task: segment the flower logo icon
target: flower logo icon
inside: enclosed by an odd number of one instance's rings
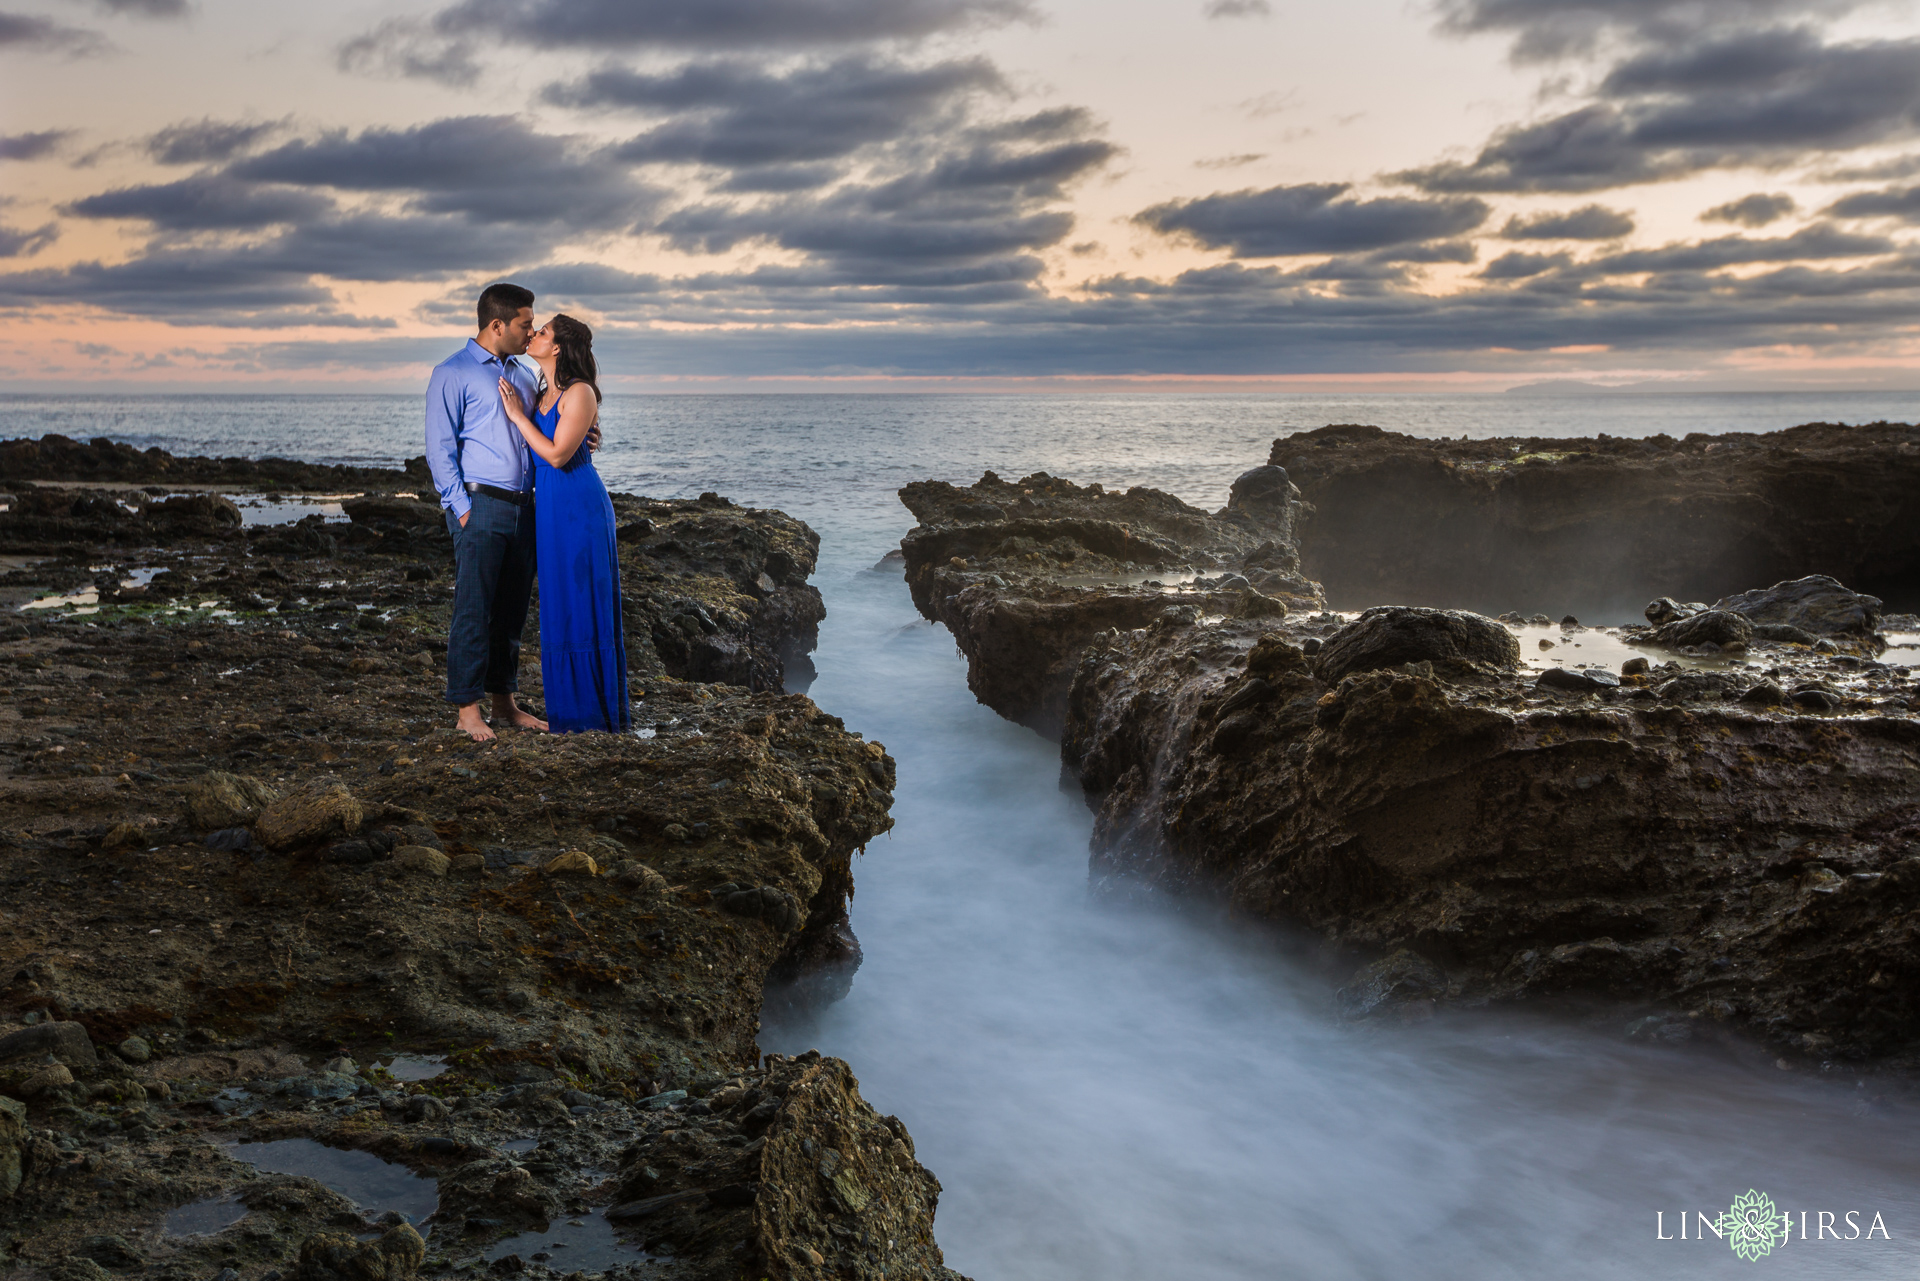
[[[1750,1189],[1736,1199],[1728,1211],[1720,1217],[1715,1226],[1728,1241],[1735,1254],[1744,1259],[1754,1261],[1769,1254],[1776,1246],[1784,1244],[1790,1236],[1791,1217],[1777,1210],[1769,1196]]]

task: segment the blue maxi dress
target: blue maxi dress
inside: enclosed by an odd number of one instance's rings
[[[625,731],[631,727],[615,518],[608,494],[584,443],[566,464],[558,468],[533,455],[542,673],[546,715],[552,732]],[[534,415],[535,426],[551,441],[559,423],[559,403],[548,412]]]

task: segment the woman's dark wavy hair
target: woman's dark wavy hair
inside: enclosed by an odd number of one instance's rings
[[[588,325],[564,314],[556,314],[549,321],[557,348],[555,372],[558,389],[563,392],[574,383],[584,383],[592,389],[598,402],[604,398],[597,384],[597,367],[592,348],[593,332]]]

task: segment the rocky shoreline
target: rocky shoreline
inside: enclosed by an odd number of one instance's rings
[[[873,1113],[846,1064],[812,1055],[761,1058],[754,1037],[767,999],[814,1007],[844,994],[860,955],[845,915],[856,853],[891,825],[892,758],[799,694],[782,693],[825,611],[809,578],[819,540],[803,523],[711,496],[670,503],[616,495],[637,735],[548,736],[509,732],[481,746],[452,731],[440,693],[452,545],[416,474],[271,461],[189,459],[55,437],[0,445],[0,947],[0,1272],[73,1281],[136,1273],[174,1281],[600,1274],[662,1278],[951,1276],[931,1233],[938,1188],[899,1121]],[[430,1180],[425,1221],[376,1223],[310,1173],[265,1170],[236,1146],[307,1141]],[[284,524],[248,523],[252,503],[340,507]],[[590,1268],[542,1241],[606,1230]],[[537,642],[523,667],[524,692],[539,706]]]
[[[1376,600],[1358,617],[1330,612],[1279,536],[1348,515],[1316,506],[1271,462],[1242,479],[1291,503],[1292,522],[1269,517],[1257,555],[1219,536],[1235,505],[1210,516],[1158,494],[1098,536],[1128,549],[1127,564],[1068,527],[1045,549],[1006,512],[1010,489],[1037,505],[1087,503],[1086,491],[1048,476],[902,491],[921,524],[902,543],[921,612],[953,630],[983,702],[1057,737],[1095,813],[1092,876],[1108,890],[1142,886],[1218,903],[1301,937],[1335,980],[1338,1007],[1351,1018],[1424,1015],[1441,1006],[1529,1000],[1581,1007],[1631,1035],[1674,1041],[1729,1034],[1766,1047],[1785,1066],[1840,1057],[1912,1068],[1920,1025],[1914,952],[1920,909],[1920,697],[1910,668],[1887,663],[1881,601],[1819,576],[1690,604],[1657,579],[1640,587],[1647,625],[1602,630],[1511,611],[1501,618]],[[1418,546],[1419,561],[1478,563],[1476,547]],[[1597,468],[1597,442],[1559,441],[1554,448]],[[1869,428],[1865,440],[1911,436],[1911,428]],[[1187,524],[1177,531],[1152,516],[1176,508]],[[1275,443],[1274,459],[1303,448],[1296,437]],[[1814,564],[1846,550],[1810,546]]]

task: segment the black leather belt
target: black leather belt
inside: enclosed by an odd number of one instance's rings
[[[465,487],[470,494],[484,495],[519,506],[525,507],[532,505],[533,495],[527,491],[516,491],[477,482],[467,482]]]

